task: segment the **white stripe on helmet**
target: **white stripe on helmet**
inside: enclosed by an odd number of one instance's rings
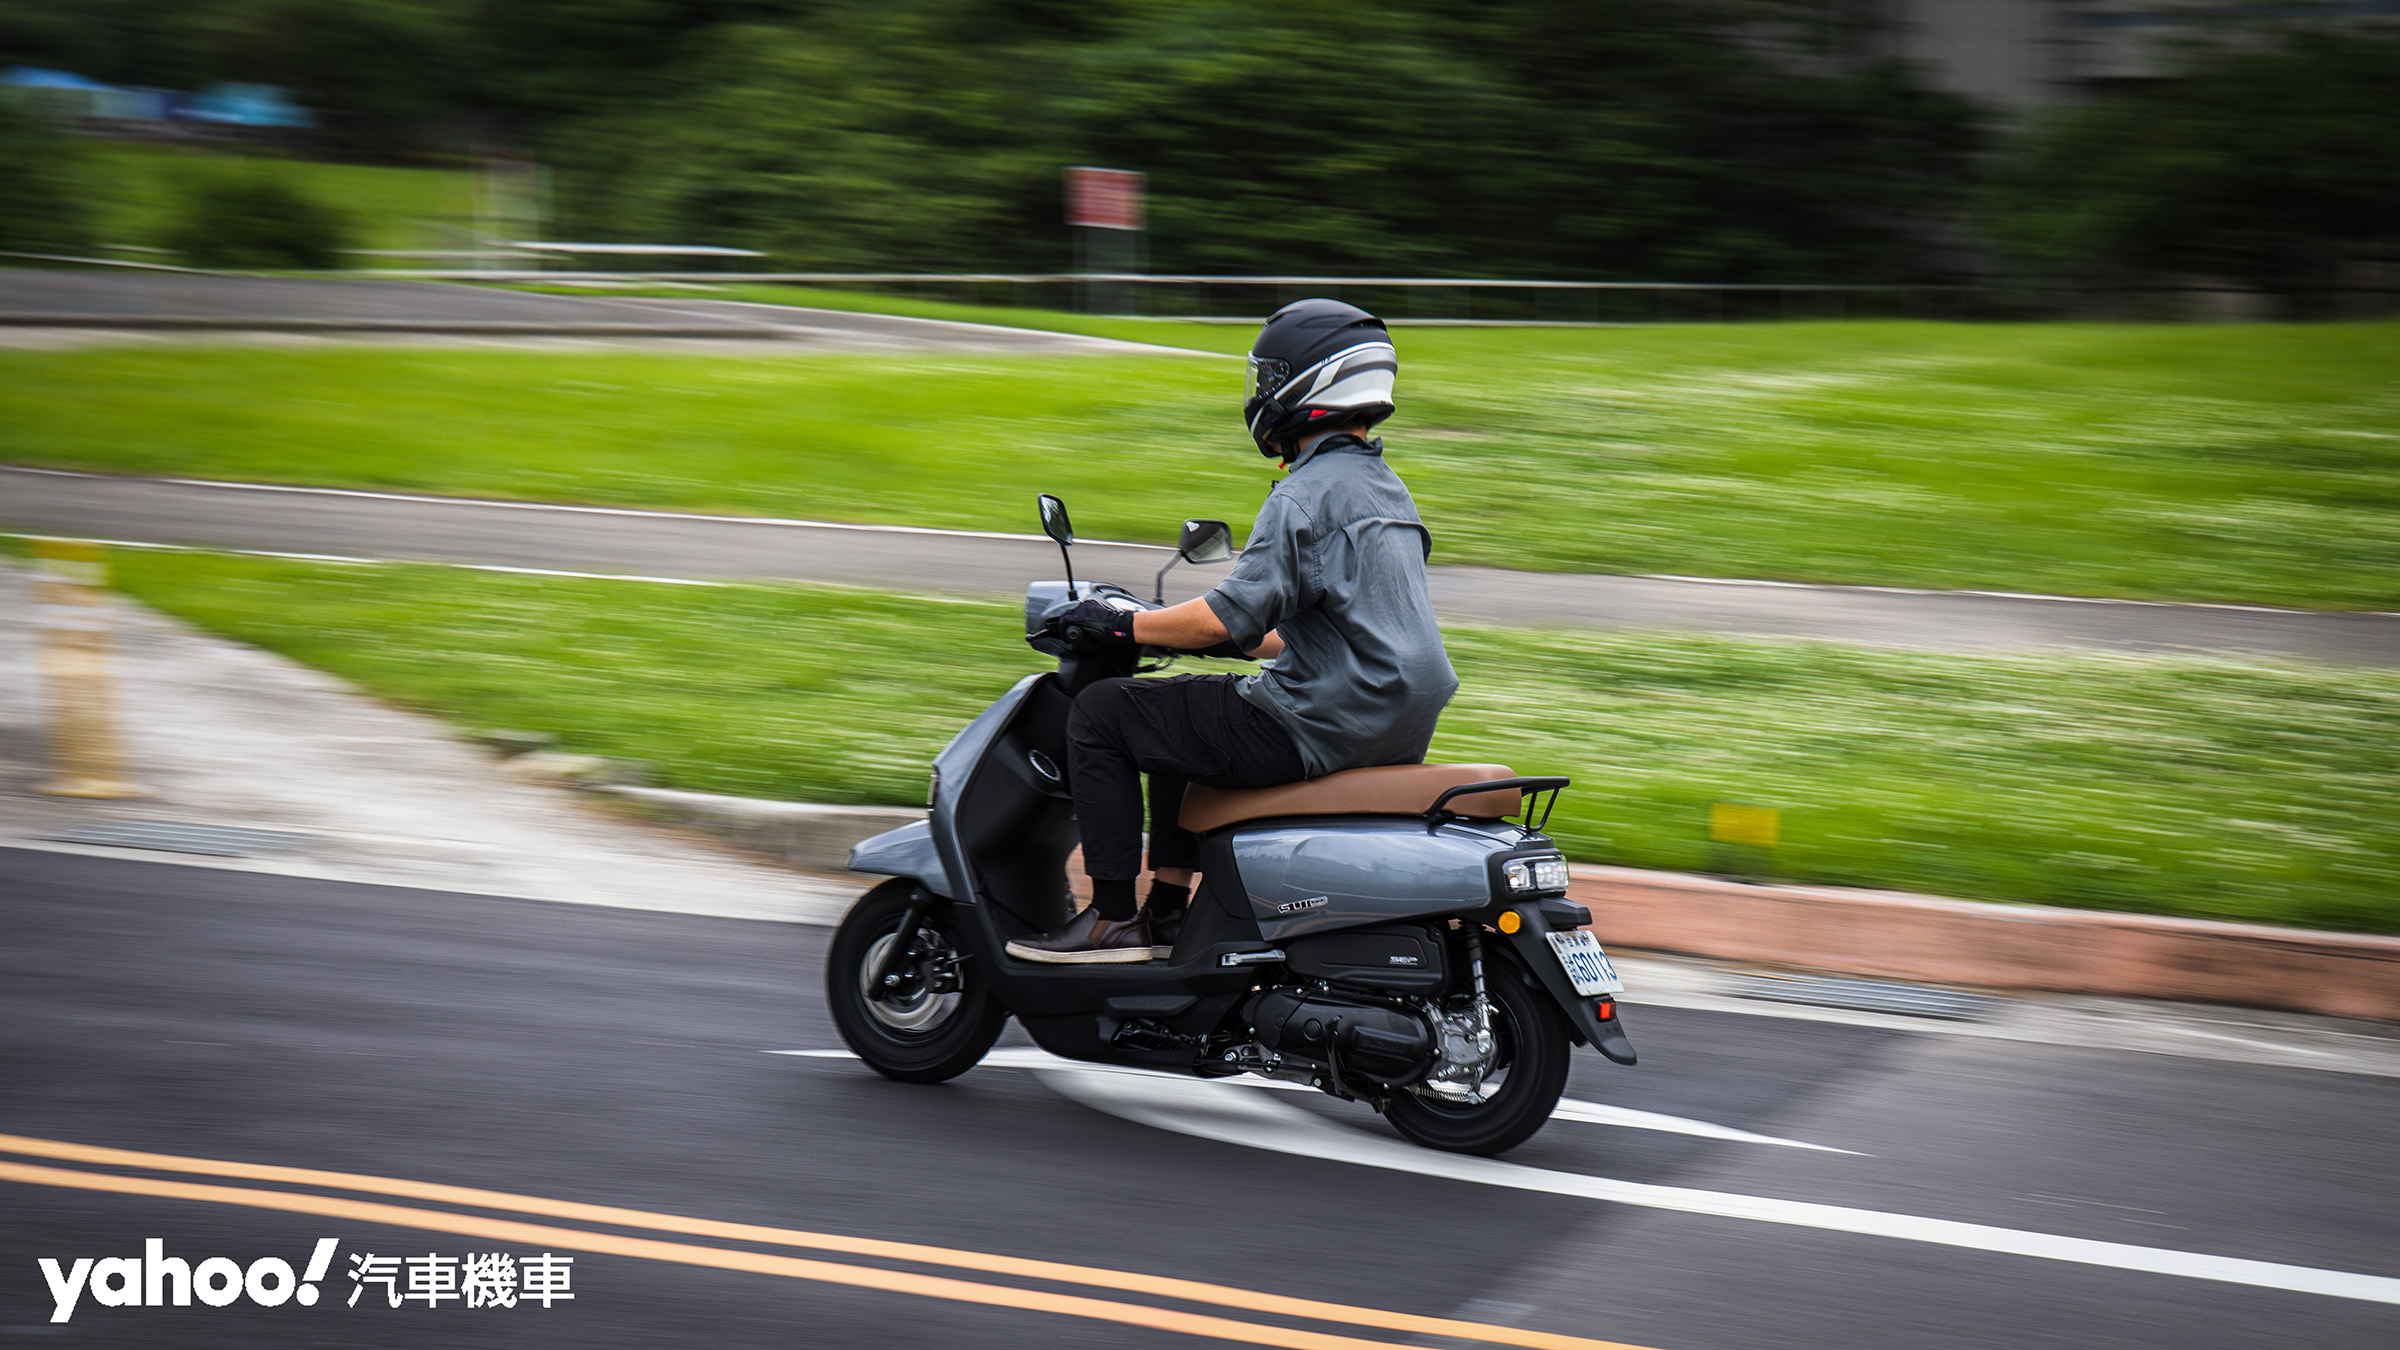
[[[1308,406],[1328,408],[1351,409],[1379,405],[1392,405],[1396,371],[1387,366],[1374,366],[1345,374],[1307,401]]]
[[[1295,375],[1274,397],[1287,408],[1304,406],[1314,401],[1316,391],[1332,382],[1351,358],[1371,352],[1372,358],[1387,362],[1396,372],[1397,363],[1396,352],[1388,341],[1371,341],[1338,351]],[[1308,393],[1294,397],[1286,392],[1296,387],[1306,387]]]

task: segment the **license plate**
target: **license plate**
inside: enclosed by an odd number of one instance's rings
[[[1552,932],[1545,934],[1578,995],[1585,997],[1621,992],[1622,982],[1601,945],[1589,932],[1578,930],[1567,932]]]

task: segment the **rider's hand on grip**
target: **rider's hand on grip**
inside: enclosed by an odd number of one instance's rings
[[[1071,608],[1046,620],[1044,626],[1046,633],[1064,643],[1070,650],[1081,651],[1134,644],[1132,611],[1118,609],[1104,601],[1094,599],[1082,601]]]

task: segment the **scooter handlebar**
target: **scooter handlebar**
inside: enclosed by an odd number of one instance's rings
[[[1107,600],[1114,607],[1131,611],[1149,610],[1157,607],[1121,587],[1106,583],[1089,582],[1037,581],[1029,585],[1026,592],[1024,613],[1026,641],[1037,650],[1057,658],[1070,654],[1067,645],[1049,632],[1049,621],[1087,599]]]

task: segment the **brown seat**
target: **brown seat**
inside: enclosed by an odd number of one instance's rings
[[[1223,789],[1194,784],[1187,787],[1178,822],[1193,833],[1204,833],[1236,822],[1274,816],[1361,814],[1423,815],[1445,789],[1464,784],[1506,779],[1516,776],[1506,766],[1424,764],[1365,768],[1335,772],[1316,779],[1255,789]],[[1520,792],[1509,789],[1460,796],[1447,804],[1446,809],[1463,817],[1498,818],[1515,814],[1520,809]]]

